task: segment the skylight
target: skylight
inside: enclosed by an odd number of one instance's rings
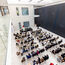
[[[57,2],[59,2],[62,1],[60,2],[64,1],[65,1],[65,0],[7,0],[8,4],[47,4]]]

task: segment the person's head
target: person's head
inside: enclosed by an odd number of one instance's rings
[[[18,32],[17,35],[19,34]]]
[[[20,34],[22,34],[21,32]]]
[[[36,62],[34,59],[33,62]]]
[[[17,37],[14,38],[17,39]]]
[[[15,36],[15,32],[13,35]]]

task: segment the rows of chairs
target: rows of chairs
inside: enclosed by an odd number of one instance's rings
[[[57,54],[63,50],[60,48],[56,48],[58,49],[52,50],[53,55],[54,54]]]
[[[59,44],[61,44],[62,40],[59,41],[54,43],[52,41],[50,45],[49,44],[45,47],[47,51],[49,48],[50,50],[50,48],[55,46]]]
[[[20,52],[21,51],[16,52],[17,56],[21,55],[22,57],[21,62],[23,62],[27,60],[25,59],[29,59],[33,57],[37,56],[41,53],[43,53],[46,49],[46,51],[51,48],[57,45],[60,45],[60,47],[65,47],[64,44],[60,44],[64,41],[62,40],[56,41],[60,38],[58,37],[52,37],[54,36],[49,33],[49,35],[47,32],[43,32],[41,28],[40,30],[39,27],[37,30],[33,31],[33,29],[27,29],[24,31],[20,30],[20,33],[14,34],[16,42],[16,46],[20,48],[22,51]],[[49,56],[47,55],[41,58],[38,57],[38,60],[34,60],[34,63],[38,64],[43,62],[49,59]],[[52,50],[53,55],[54,54],[57,54],[63,50],[60,48],[56,48],[58,49]],[[44,48],[38,50],[39,45],[40,45],[40,42]],[[34,36],[39,42],[39,44],[38,46],[37,42],[34,41]],[[44,43],[47,39],[47,43],[46,44],[48,45],[45,45]],[[24,56],[26,57],[22,56],[25,54],[24,53],[28,53]],[[30,33],[31,33],[31,34],[30,35]],[[34,51],[35,50],[37,51]],[[32,52],[29,52],[30,51]],[[62,56],[63,56],[63,55],[62,54]],[[65,57],[64,56],[64,58],[65,58]],[[43,44],[42,44],[42,43],[43,43]]]
[[[62,63],[65,62],[65,53],[62,53],[59,57],[58,55],[57,61]]]
[[[49,59],[49,57],[50,56],[46,55],[43,57],[42,55],[42,58],[38,57],[38,59],[33,61],[33,64],[40,64]]]

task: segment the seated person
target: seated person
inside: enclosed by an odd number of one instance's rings
[[[16,46],[19,46],[19,43],[16,43]]]
[[[35,49],[34,48],[34,44],[32,47],[31,45],[31,50]]]
[[[63,59],[65,63],[65,56]]]
[[[33,65],[37,64],[36,63],[35,59],[33,62]]]
[[[48,45],[45,47],[46,49],[47,50],[53,46],[50,45]]]
[[[59,52],[63,50],[60,48],[55,49],[57,50],[52,50],[52,53],[55,54],[59,53]]]
[[[31,41],[35,40],[33,39],[35,38],[31,38]]]
[[[34,29],[30,28],[25,28],[25,31],[32,31]]]
[[[40,63],[40,58],[38,56],[38,62],[40,65],[41,61]]]
[[[23,44],[22,40],[21,43],[22,44]]]
[[[63,47],[65,45],[61,44],[60,47]]]
[[[35,48],[38,48],[39,46],[40,45],[35,45]]]
[[[24,43],[27,43],[27,40],[25,40]]]
[[[58,53],[63,50],[61,48],[57,48],[55,51],[55,53]]]
[[[45,61],[48,59],[50,58],[48,57],[50,56],[46,55],[43,57]]]
[[[27,59],[31,58],[31,55],[29,53],[27,56],[26,54]]]
[[[21,56],[23,56],[23,53],[21,53]]]
[[[15,40],[20,43],[20,40],[19,39]]]
[[[59,61],[57,62],[62,62],[62,60],[63,60],[61,56],[58,56],[57,60]]]
[[[29,38],[28,42],[32,41],[30,40]]]
[[[41,53],[45,51],[44,48],[42,49],[41,50],[40,48],[39,53]]]
[[[40,35],[39,38],[42,38],[43,36],[44,35]]]
[[[58,44],[59,44],[63,41],[61,39],[59,42],[58,40]]]
[[[52,48],[53,46],[57,45],[57,43],[51,43]]]
[[[65,53],[63,53],[61,55],[63,59],[65,57]]]
[[[23,29],[20,29],[20,33],[24,32],[23,31]]]
[[[39,52],[37,49],[37,52],[36,50],[38,56]]]
[[[52,37],[50,35],[46,35],[47,40],[48,39]]]
[[[44,59],[43,56],[40,60],[41,63],[44,62]]]
[[[60,47],[64,47],[65,49],[65,44],[61,44]]]
[[[37,55],[37,52],[32,51],[32,53],[31,51],[32,57],[33,57]]]
[[[31,46],[35,43],[32,41],[31,44]]]
[[[24,56],[21,61],[22,62],[24,62],[26,60]]]
[[[42,43],[42,46],[44,46],[44,43]]]
[[[41,39],[42,41],[46,40],[46,37],[45,37]]]
[[[17,57],[19,54],[20,56],[20,52],[16,52]]]
[[[17,40],[17,37],[15,37],[15,40]]]
[[[28,49],[23,48],[23,53],[28,52]]]
[[[55,37],[49,40],[51,42],[55,41]]]
[[[14,33],[13,35],[16,37],[18,37],[18,33],[16,34]]]
[[[26,48],[26,45],[24,45],[23,48]]]

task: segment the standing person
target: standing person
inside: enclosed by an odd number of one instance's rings
[[[40,60],[39,56],[38,58],[38,62],[41,63]]]
[[[33,65],[37,64],[36,63],[35,59],[33,62]]]
[[[37,49],[37,54],[38,56],[39,52]]]
[[[50,65],[55,65],[52,63],[50,63]]]
[[[12,21],[11,23],[11,32],[14,33],[15,32],[14,27]]]
[[[24,32],[25,30],[24,24],[22,28],[23,30]]]

